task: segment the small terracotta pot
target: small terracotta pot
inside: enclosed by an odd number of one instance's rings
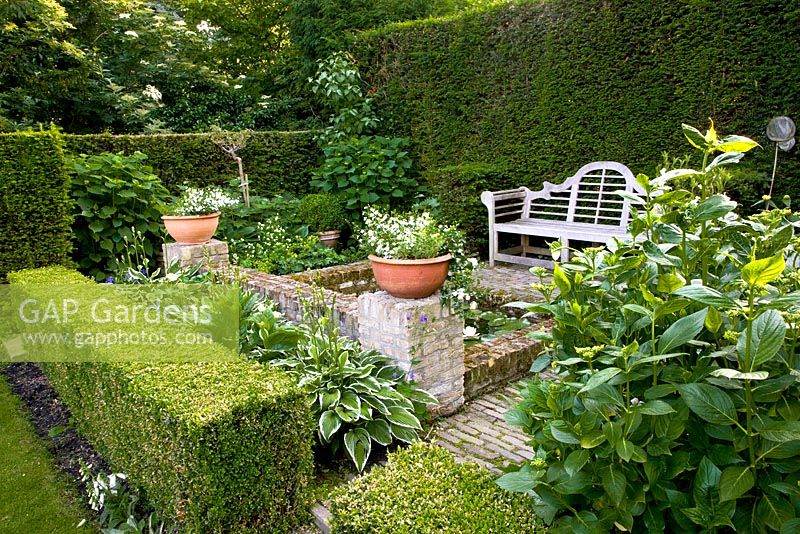
[[[169,234],[177,243],[184,244],[203,244],[209,241],[213,236],[216,231],[219,222],[220,212],[210,214],[191,216],[171,216],[163,215],[162,219]]]
[[[323,245],[329,248],[334,248],[338,245],[341,234],[341,230],[329,230],[331,231],[319,232],[317,234],[320,240]]]
[[[409,299],[418,299],[428,297],[441,288],[447,277],[451,253],[436,258],[407,260],[393,259],[388,259],[370,255],[369,257],[375,279],[379,287],[395,297]]]

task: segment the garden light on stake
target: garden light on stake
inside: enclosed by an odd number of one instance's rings
[[[795,144],[794,136],[796,131],[795,125],[792,119],[786,116],[778,116],[769,121],[766,131],[767,137],[772,141],[776,143],[774,162],[769,194],[771,198],[773,189],[777,166],[778,154],[778,148],[788,152]]]

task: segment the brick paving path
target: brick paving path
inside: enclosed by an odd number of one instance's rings
[[[502,301],[508,302],[516,300],[531,302],[542,300],[542,296],[531,288],[531,284],[537,281],[536,277],[528,271],[529,267],[513,264],[498,264],[493,267],[482,265],[477,271],[478,285],[493,292]]]
[[[515,404],[518,397],[518,390],[509,385],[505,389],[485,395],[465,404],[463,411],[437,422],[432,433],[433,441],[438,445],[453,452],[458,460],[475,462],[485,467],[494,473],[499,474],[502,468],[511,464],[518,464],[527,459],[533,458],[533,451],[527,444],[527,438],[518,428],[509,426],[503,419],[503,414]]]

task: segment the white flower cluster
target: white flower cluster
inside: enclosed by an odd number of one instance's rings
[[[440,253],[445,244],[444,229],[433,218],[429,212],[400,214],[391,214],[369,205],[364,212],[364,228],[360,234],[361,242],[377,256],[392,259],[413,259],[434,257]]]
[[[162,94],[155,86],[147,84],[142,93],[146,96],[152,99],[156,102],[160,102],[162,98]]]
[[[239,199],[229,195],[219,188],[187,188],[174,207],[173,214],[181,216],[198,215],[204,215],[217,212],[224,208],[239,205]]]

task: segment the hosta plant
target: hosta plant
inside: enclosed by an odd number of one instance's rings
[[[308,393],[309,403],[317,419],[317,433],[320,443],[331,448],[334,455],[343,447],[359,471],[363,470],[371,453],[373,442],[388,447],[395,439],[408,443],[415,442],[422,427],[419,419],[426,411],[426,406],[438,403],[436,399],[413,384],[408,373],[393,364],[391,359],[373,350],[364,350],[356,341],[340,336],[333,314],[334,301],[327,305],[320,291],[303,304],[305,336],[300,340],[295,355],[271,362],[297,377],[300,387]]]
[[[800,525],[800,360],[797,353],[800,312],[800,273],[797,269],[798,219],[789,209],[773,209],[745,219],[735,215],[736,204],[714,191],[716,167],[738,161],[755,143],[739,136],[720,137],[711,129],[704,134],[685,126],[688,139],[703,151],[704,167],[698,171],[681,169],[665,172],[653,180],[640,174],[636,180],[647,192],[643,199],[627,196],[638,207],[629,229],[632,238],[578,253],[573,261],[554,268],[553,279],[559,294],[528,309],[554,317],[552,332],[537,334],[548,345],[531,370],[537,372],[549,367],[558,376],[554,379],[532,378],[522,392],[523,400],[506,418],[529,433],[536,457],[498,480],[502,487],[528,493],[536,510],[555,532],[606,532],[610,530],[664,532],[710,532],[734,529],[739,532],[797,532]],[[676,178],[689,185],[686,190],[669,187]]]

